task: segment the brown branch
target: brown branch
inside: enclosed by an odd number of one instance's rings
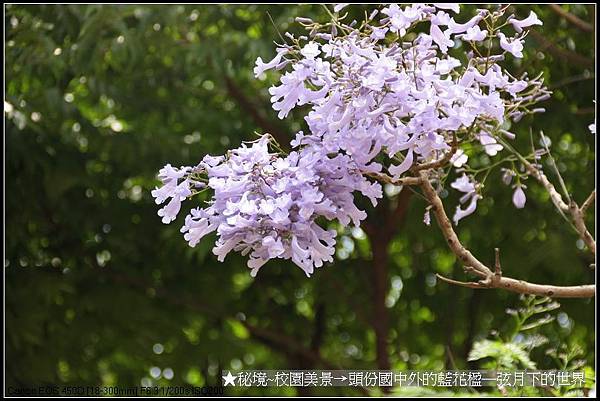
[[[490,269],[476,258],[461,243],[452,226],[452,224],[445,212],[443,204],[440,198],[430,182],[425,172],[420,172],[421,184],[425,197],[431,205],[431,208],[450,248],[463,264],[474,269],[474,273],[483,278],[485,278],[492,274]]]
[[[263,116],[255,106],[255,102],[251,101],[236,84],[231,78],[224,74],[224,79],[227,91],[231,97],[235,99],[239,106],[250,115],[256,125],[257,125],[265,132],[271,134],[284,149],[289,147],[289,143],[292,137],[281,131],[279,127]]]
[[[548,89],[552,91],[561,87],[575,83],[587,80],[595,80],[595,74],[591,73],[585,73],[574,76],[568,77],[558,82],[548,86]],[[581,112],[582,110],[585,112],[595,112],[595,107],[590,108],[580,109],[576,112]]]
[[[376,359],[378,369],[383,370],[389,370],[391,365],[389,359],[388,351],[389,341],[389,316],[385,301],[389,286],[387,242],[384,242],[376,237],[371,237],[373,258],[371,273],[373,317],[371,320],[372,326],[375,333]]]
[[[384,242],[389,243],[401,228],[403,224],[410,201],[412,197],[412,192],[408,190],[402,190],[396,198],[396,204],[392,212],[385,213],[385,222],[386,222],[382,228],[382,238]]]
[[[310,348],[313,352],[319,353],[322,344],[325,336],[326,324],[325,303],[319,302],[316,307],[314,319],[314,327],[313,334],[311,339]]]
[[[596,111],[594,107],[584,107],[586,108],[581,108],[577,109],[574,113],[576,115],[580,115],[595,114]]]
[[[461,286],[469,288],[481,288],[481,284],[474,282],[465,282],[451,279],[436,273],[436,277],[441,280],[450,284]]]
[[[570,61],[572,64],[584,67],[590,67],[594,66],[594,60],[567,49],[560,47],[540,33],[534,30],[529,30],[529,34],[535,38],[539,43],[543,47],[539,50],[547,50],[555,56],[560,59],[564,59]]]
[[[516,293],[534,295],[545,296],[557,298],[590,298],[595,296],[595,285],[565,286],[544,285],[531,283],[506,277],[502,277],[498,284],[489,284],[482,281],[476,282],[464,282],[450,279],[437,274],[437,277],[441,280],[451,284],[476,289],[505,289]]]
[[[295,355],[307,360],[316,365],[321,365],[327,369],[335,370],[340,367],[323,358],[318,351],[311,348],[307,348],[296,339],[281,333],[252,325],[245,320],[236,319],[246,328],[253,339],[278,351],[288,355]],[[108,268],[98,268],[97,271],[109,278],[116,283],[128,285],[145,293],[148,288],[153,288],[158,297],[172,305],[180,307],[184,307],[209,316],[222,318],[223,314],[216,308],[211,305],[201,303],[194,298],[179,294],[172,293],[163,287],[157,286],[149,281],[118,272]],[[365,395],[370,394],[363,388],[358,388]]]
[[[450,248],[462,263],[467,271],[478,276],[483,279],[477,282],[461,282],[440,276],[442,281],[471,288],[480,288],[485,289],[498,288],[522,294],[540,295],[558,298],[587,298],[595,296],[595,285],[567,286],[558,286],[537,284],[502,276],[499,259],[498,251],[496,251],[496,264],[493,272],[489,267],[477,259],[460,241],[444,209],[442,201],[429,180],[425,172],[419,172],[422,182],[421,187],[426,198],[430,203],[439,226]]]
[[[580,207],[576,203],[572,201],[568,205],[563,199],[561,195],[554,186],[548,179],[542,171],[522,157],[521,161],[529,173],[541,183],[547,190],[555,206],[562,212],[569,214],[577,232],[588,248],[592,252],[595,257],[596,253],[596,246],[594,238],[587,229],[584,218],[584,213]],[[595,191],[593,191],[584,203],[585,209],[587,209],[595,197]]]
[[[377,367],[381,370],[389,370],[391,366],[388,353],[389,339],[389,314],[385,304],[386,297],[389,285],[388,258],[388,246],[396,231],[400,228],[405,216],[411,192],[402,190],[397,198],[397,203],[393,211],[389,210],[389,201],[384,200],[378,205],[365,228],[367,234],[371,243],[372,255],[371,283],[372,287],[372,313],[371,324],[375,333]]]
[[[372,317],[370,321],[375,333],[376,355],[376,362],[379,370],[389,370],[391,366],[389,358],[389,312],[386,306],[386,298],[389,288],[389,260],[388,245],[398,231],[404,223],[412,193],[404,188],[395,199],[396,204],[390,210],[390,201],[384,198],[364,226],[372,247],[372,268],[370,269],[372,290]],[[388,388],[382,387],[381,390],[386,394],[390,392]]]
[[[564,212],[568,212],[569,208],[568,204],[564,202],[562,196],[556,189],[554,185],[553,185],[542,171],[530,163],[525,159],[521,159],[521,161],[532,176],[537,180],[545,187],[551,198],[555,206],[560,210]]]
[[[589,23],[581,19],[575,15],[563,9],[560,5],[556,4],[549,4],[550,8],[556,13],[580,29],[585,32],[594,32],[593,26]]]
[[[323,359],[319,353],[309,348],[306,348],[295,339],[275,331],[255,326],[245,321],[241,321],[241,322],[251,335],[254,338],[258,340],[262,343],[278,350],[283,353],[300,356],[316,365],[320,365],[333,371],[339,367],[332,363]]]
[[[584,215],[581,210],[575,202],[572,202],[570,206],[570,213],[572,217],[575,227],[580,237],[595,257],[596,253],[596,245],[595,240],[589,232],[586,227],[584,219]]]
[[[417,177],[404,177],[396,179],[386,174],[382,173],[373,172],[369,172],[364,175],[366,175],[384,183],[401,186],[415,186],[421,184],[421,179]]]
[[[453,134],[453,139],[451,144],[451,148],[441,159],[426,163],[414,165],[410,170],[415,172],[422,170],[433,169],[445,166],[450,160],[456,152],[458,148],[458,144],[457,139],[455,134]]]
[[[594,190],[593,190],[588,197],[584,202],[580,208],[582,214],[585,214],[588,208],[594,203],[596,195],[596,191]]]

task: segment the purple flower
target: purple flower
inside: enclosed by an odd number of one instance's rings
[[[408,6],[402,9],[396,4],[392,4],[382,10],[382,13],[389,16],[391,26],[390,30],[393,32],[398,32],[400,36],[404,36],[408,27],[415,21],[420,19],[423,5],[417,4],[410,6]]]
[[[324,230],[317,223],[317,219],[337,220],[344,225],[352,224],[358,225],[367,215],[355,206],[353,192],[358,191],[369,197],[374,204],[382,195],[380,184],[370,182],[356,170],[351,169],[353,163],[348,156],[340,155],[332,157],[317,143],[294,152],[285,158],[278,157],[268,152],[269,136],[265,135],[250,146],[243,144],[240,148],[230,151],[227,158],[204,157],[203,163],[208,179],[208,186],[214,190],[214,194],[207,207],[193,209],[187,217],[181,230],[190,246],[195,246],[207,234],[216,231],[217,239],[213,252],[222,262],[230,251],[237,251],[249,256],[248,265],[254,276],[268,260],[276,258],[290,259],[310,275],[315,268],[332,261],[335,250],[335,231]],[[173,204],[166,207],[169,217],[177,212],[180,204]],[[176,174],[169,170],[169,175]]]
[[[500,45],[502,49],[510,53],[517,58],[522,58],[523,56],[522,49],[523,51],[523,45],[522,40],[517,38],[513,38],[509,40],[502,32],[498,32],[498,36],[500,39]]]
[[[452,10],[455,13],[459,13],[460,11],[460,5],[457,3],[433,3],[433,4],[436,8],[448,10]]]
[[[162,222],[167,224],[175,219],[180,210],[181,202],[192,194],[190,187],[191,183],[189,179],[185,179],[180,183],[178,183],[180,179],[186,176],[191,169],[191,167],[173,168],[169,163],[159,171],[158,177],[164,185],[160,188],[155,188],[151,193],[155,200],[156,204],[161,204],[171,198],[167,205],[162,208],[158,211],[158,215],[162,218]]]
[[[475,188],[475,183],[469,179],[469,177],[465,174],[462,175],[462,176],[458,178],[452,183],[451,182],[451,187],[455,189],[464,193],[469,194],[475,192],[476,186]]]
[[[192,193],[190,189],[190,182],[187,180],[185,180],[176,186],[170,194],[171,200],[166,206],[162,208],[158,211],[158,215],[162,218],[162,223],[167,224],[175,219],[180,210],[181,202],[191,195]]]
[[[423,221],[425,225],[430,226],[431,222],[430,210],[431,209],[427,208],[424,214]]]
[[[482,20],[483,16],[481,13],[479,13],[473,17],[465,23],[461,24],[457,23],[452,18],[449,24],[449,33],[456,34],[465,32],[476,25]]]
[[[468,160],[468,155],[461,149],[457,149],[457,150],[451,158],[450,161],[453,165],[455,167],[459,168],[466,164]]]
[[[543,22],[536,16],[535,12],[531,11],[529,16],[522,20],[518,20],[514,18],[508,18],[508,23],[512,25],[516,32],[521,33],[524,28],[534,25],[543,25]]]
[[[306,59],[311,60],[318,56],[321,52],[318,43],[314,42],[310,42],[305,45],[301,51],[301,53]]]
[[[479,196],[476,191],[476,183],[469,178],[466,174],[464,174],[455,180],[451,185],[451,187],[465,194],[460,199],[460,203],[463,204],[470,200],[470,201],[466,209],[462,209],[458,204],[453,219],[455,226],[463,218],[473,213],[476,209]]]
[[[501,171],[503,171],[502,178],[502,182],[506,185],[510,185],[511,182],[513,177],[517,175],[516,174],[513,170],[504,168],[502,168]]]
[[[406,157],[405,157],[403,162],[396,166],[394,165],[390,166],[388,170],[389,170],[390,174],[395,177],[399,177],[401,175],[411,167],[413,163],[413,153],[412,149],[407,152],[407,153]]]
[[[261,57],[258,57],[256,61],[256,65],[253,71],[255,76],[258,77],[262,74],[267,70],[272,69],[279,65],[283,56],[287,53],[287,49],[280,48],[277,50],[277,54],[270,62],[266,63],[263,62]]]
[[[462,37],[465,40],[469,41],[480,42],[484,40],[487,36],[488,32],[487,30],[481,30],[478,25],[475,25],[475,26],[468,28],[466,32]]]
[[[438,45],[442,53],[446,53],[449,47],[454,46],[454,42],[450,39],[447,33],[442,32],[440,28],[436,25],[432,24],[430,30],[430,34],[435,43]]]
[[[448,26],[450,22],[451,18],[449,14],[443,11],[440,11],[431,17],[431,24],[437,25],[440,26]]]
[[[491,156],[495,156],[499,151],[503,150],[503,146],[497,143],[496,139],[486,132],[483,131],[479,133],[478,138],[486,153]]]
[[[471,214],[476,210],[477,204],[479,197],[477,194],[473,194],[465,199],[470,199],[470,202],[466,209],[463,209],[459,206],[457,206],[453,219],[455,225],[458,225],[458,222],[465,217]]]
[[[513,194],[512,199],[514,206],[519,209],[524,207],[526,202],[526,197],[525,193],[522,188],[522,185],[518,184]]]
[[[499,62],[504,59],[504,53],[482,58],[469,52],[459,59],[446,54],[456,39],[481,42],[491,34],[498,34],[502,50],[522,58],[523,36],[508,38],[501,33],[482,30],[478,25],[489,11],[479,10],[464,23],[457,23],[445,10],[460,12],[458,4],[413,4],[405,6],[391,4],[372,14],[365,23],[344,27],[344,34],[338,36],[336,29],[298,37],[285,33],[293,41],[278,46],[276,56],[266,64],[258,57],[254,71],[256,77],[271,69],[282,70],[279,81],[269,89],[273,109],[284,119],[294,108],[303,107],[307,127],[291,140],[292,152],[285,156],[269,152],[270,135],[245,144],[223,156],[206,155],[196,166],[177,169],[167,164],[159,173],[162,186],[151,191],[158,205],[166,203],[158,212],[165,224],[174,221],[181,208],[181,202],[201,188],[212,191],[210,199],[188,213],[181,231],[189,246],[196,246],[208,233],[217,236],[213,252],[221,262],[233,251],[245,255],[253,277],[271,259],[291,260],[308,275],[334,258],[337,231],[324,228],[330,221],[342,226],[359,225],[367,213],[356,206],[355,197],[360,193],[376,205],[383,195],[381,185],[367,177],[387,171],[394,179],[410,174],[413,165],[445,160],[458,138],[459,148],[444,167],[453,166],[461,171],[469,171],[465,144],[475,160],[484,152],[493,157],[504,148],[492,134],[508,118],[516,120],[525,113],[524,108],[546,96],[540,78],[515,79]],[[449,185],[462,193],[453,218],[455,224],[476,210],[480,187],[473,178],[464,174]],[[539,23],[534,13],[525,20],[508,20],[517,30]],[[525,204],[525,193],[519,186],[512,197],[516,205]],[[427,34],[420,27],[411,35],[405,35],[412,27],[431,24]],[[431,224],[428,208],[424,217],[424,224]],[[469,146],[476,139],[483,147]],[[505,137],[512,138],[513,134],[499,130]],[[299,22],[310,24],[310,20],[299,18]],[[439,176],[440,186],[446,181]]]
[[[341,3],[334,5],[334,12],[338,12],[340,11],[344,8],[350,4],[348,3]]]

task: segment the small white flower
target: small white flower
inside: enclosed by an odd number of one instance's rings
[[[453,165],[455,167],[459,168],[463,166],[468,160],[468,156],[462,149],[458,149],[455,153],[451,158],[450,161]]]
[[[453,218],[454,223],[456,226],[461,219],[471,214],[476,210],[477,202],[480,198],[476,191],[476,182],[472,181],[465,173],[451,184],[451,187],[466,194],[460,198],[460,204],[465,203],[470,200],[470,202],[466,209],[462,209],[458,204]]]
[[[534,25],[543,25],[543,23],[532,10],[530,14],[526,19],[518,20],[514,18],[511,18],[507,21],[512,25],[516,32],[521,33],[524,28]]]
[[[523,51],[523,44],[521,39],[515,38],[509,40],[503,33],[499,32],[498,36],[500,39],[500,45],[502,49],[510,53],[517,58],[522,58],[523,56],[522,49]]]
[[[479,135],[478,138],[486,153],[491,156],[495,156],[499,151],[503,150],[503,146],[497,143],[496,139],[486,132],[482,131]]]
[[[451,10],[455,13],[459,13],[460,11],[460,7],[459,3],[433,3],[434,6],[439,9]]]
[[[478,25],[476,25],[472,27],[467,29],[466,33],[463,35],[463,39],[469,41],[480,42],[484,40],[487,36],[488,32],[487,30],[481,30]]]
[[[436,25],[432,24],[431,27],[430,34],[433,40],[439,47],[442,52],[445,53],[447,52],[448,48],[454,46],[454,42],[449,38],[448,32],[442,32],[440,28]]]
[[[334,5],[334,12],[336,12],[336,13],[340,11],[344,8],[348,6],[350,4],[348,3],[341,3]]]
[[[302,48],[301,53],[303,56],[310,60],[311,60],[318,56],[321,52],[320,48],[319,50],[319,45],[315,42],[309,42]]]
[[[430,226],[431,223],[430,208],[428,207],[425,212],[424,215],[423,221],[425,225]]]
[[[524,207],[526,202],[526,196],[524,191],[523,190],[521,185],[517,185],[517,186],[513,194],[512,200],[515,207],[520,209]]]

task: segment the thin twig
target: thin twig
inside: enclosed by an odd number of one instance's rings
[[[595,200],[596,192],[597,191],[593,190],[588,197],[584,202],[580,208],[582,214],[585,214],[588,208],[593,204]]]
[[[562,196],[556,189],[546,176],[541,169],[529,162],[526,158],[521,155],[506,141],[500,140],[500,143],[518,158],[530,174],[532,176],[542,184],[549,194],[552,201],[560,213],[574,228],[586,245],[595,257],[596,251],[596,247],[595,240],[586,227],[583,213],[576,203],[570,200],[568,204],[564,201]],[[561,184],[566,192],[566,186],[563,181]],[[551,163],[555,165],[553,158]],[[567,213],[571,218],[567,218]]]
[[[547,50],[551,53],[557,58],[564,59],[570,61],[573,65],[584,68],[587,67],[594,67],[594,60],[585,56],[583,56],[573,51],[565,49],[557,45],[542,34],[534,30],[529,30],[529,34],[534,37],[535,40],[538,41],[542,48],[539,50]]]
[[[494,276],[494,280],[499,281],[502,276],[502,271],[500,261],[500,255],[499,248],[495,248],[495,263]]]
[[[596,245],[595,240],[588,230],[585,224],[584,215],[581,210],[575,202],[571,202],[570,207],[570,213],[573,219],[574,224],[578,233],[580,237],[584,242],[588,248],[593,254],[595,257],[596,253]]]
[[[547,143],[545,134],[541,130],[540,132],[541,138],[541,142],[545,149],[547,155],[550,160],[550,164],[558,178],[560,186],[568,203],[571,203],[571,199],[568,190],[556,163],[556,162],[550,151]]]
[[[412,186],[420,185],[422,180],[418,177],[404,177],[396,179],[386,174],[382,173],[373,172],[369,172],[364,174],[378,180],[382,182],[394,185],[403,186],[407,185]]]
[[[450,284],[470,288],[482,288],[481,284],[477,282],[465,282],[452,279],[446,277],[436,273],[436,277],[441,280]]]
[[[425,196],[430,204],[440,228],[450,248],[464,266],[466,271],[475,274],[483,279],[477,282],[462,282],[438,276],[442,281],[470,288],[480,288],[484,289],[499,288],[517,293],[537,295],[559,298],[589,298],[595,296],[595,285],[563,286],[546,285],[531,283],[502,276],[498,250],[496,250],[496,257],[495,272],[475,257],[460,241],[444,209],[442,201],[429,180],[426,172],[422,171],[418,173],[422,180],[421,187]]]
[[[411,169],[411,171],[415,171],[438,168],[446,165],[454,155],[458,148],[458,144],[457,139],[455,134],[453,134],[453,139],[451,144],[451,148],[441,159],[426,163],[414,165]]]
[[[573,14],[563,9],[560,5],[556,4],[550,4],[549,6],[554,12],[563,17],[578,28],[585,32],[594,32],[594,29],[592,25]]]

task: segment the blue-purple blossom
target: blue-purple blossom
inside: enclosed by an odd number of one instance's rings
[[[486,153],[491,156],[495,156],[499,151],[503,150],[503,146],[497,143],[497,140],[488,133],[483,131],[478,135],[478,139],[483,147]]]
[[[529,16],[522,20],[518,20],[514,18],[508,18],[508,23],[512,25],[516,32],[521,33],[524,28],[535,25],[543,25],[543,22],[536,16],[535,12],[531,11]]]
[[[341,3],[334,5],[334,12],[338,12],[349,5],[349,3]]]
[[[454,43],[449,37],[448,32],[442,32],[438,25],[431,24],[430,34],[433,40],[439,47],[442,53],[446,53],[449,47],[453,47]]]
[[[175,219],[180,210],[181,202],[191,195],[190,182],[188,179],[183,179],[180,183],[179,180],[185,177],[191,167],[173,168],[169,163],[159,171],[158,178],[162,181],[163,185],[161,188],[157,188],[150,193],[155,199],[156,204],[161,204],[171,198],[167,205],[162,208],[158,211],[158,215],[162,218],[162,222],[167,224]]]
[[[479,12],[479,13],[463,24],[457,23],[452,18],[449,24],[449,33],[455,34],[462,33],[467,31],[471,28],[475,26],[482,20],[484,15],[483,12]]]
[[[253,71],[256,78],[265,72],[264,71],[275,68],[280,64],[283,57],[285,53],[285,49],[278,49],[277,55],[268,63],[264,63],[259,56],[256,61],[256,65]]]
[[[460,199],[460,203],[463,204],[469,202],[466,208],[464,209],[457,205],[453,218],[454,224],[458,224],[461,219],[473,213],[476,209],[478,200],[480,196],[477,192],[477,187],[476,182],[472,181],[466,174],[464,174],[455,180],[451,185],[451,187],[465,194]]]
[[[540,79],[515,78],[499,64],[506,52],[522,58],[524,27],[542,24],[534,13],[524,20],[508,19],[518,33],[509,37],[489,24],[489,18],[498,18],[497,13],[481,9],[463,23],[456,22],[454,14],[461,12],[458,4],[433,4],[389,5],[370,15],[369,22],[359,28],[329,29],[323,33],[314,27],[309,37],[286,34],[293,44],[278,45],[275,57],[267,63],[258,57],[254,70],[256,78],[269,70],[281,71],[280,81],[269,89],[273,109],[284,119],[295,108],[302,106],[308,111],[304,118],[307,128],[290,137],[293,150],[288,156],[269,152],[271,137],[267,135],[250,144],[244,144],[222,156],[205,156],[197,166],[177,168],[167,165],[158,174],[163,186],[152,191],[157,204],[167,203],[158,213],[164,223],[173,222],[181,208],[181,202],[201,189],[213,191],[210,200],[188,212],[181,230],[190,246],[195,246],[208,234],[215,233],[217,239],[213,252],[221,262],[232,250],[246,256],[253,277],[269,259],[289,259],[310,276],[316,268],[334,260],[336,231],[325,228],[328,221],[337,221],[341,226],[359,225],[367,214],[356,206],[354,197],[358,193],[370,199],[374,206],[382,196],[382,186],[368,178],[374,174],[387,174],[395,180],[411,174],[415,165],[435,162],[453,166],[458,172],[469,171],[467,150],[475,156],[482,151],[493,157],[505,149],[497,140],[499,133],[512,140],[516,135],[498,128],[509,118],[516,122],[526,114],[540,111],[527,108],[549,96]],[[477,209],[481,186],[470,176],[463,174],[449,185],[462,194],[453,217],[454,225]],[[502,52],[483,57],[477,49],[486,38],[498,38]],[[466,62],[451,55],[455,39],[463,39],[474,50],[466,52]],[[516,207],[523,207],[526,201],[524,190],[519,185],[512,196]],[[442,169],[435,169],[432,178],[441,182]],[[431,224],[428,207],[424,216],[424,224]],[[515,173],[503,175],[503,181],[508,184]],[[342,10],[347,4],[334,5],[334,13]],[[308,26],[313,23],[307,19],[297,19]],[[418,25],[418,29],[410,36],[405,34]]]
[[[423,218],[423,222],[425,225],[430,226],[431,222],[430,210],[428,207],[425,211]]]
[[[525,193],[522,188],[521,184],[517,185],[512,197],[512,201],[516,208],[523,208],[525,205],[526,201],[526,197]]]
[[[510,39],[505,36],[502,32],[498,32],[498,36],[500,39],[500,45],[502,49],[510,53],[517,58],[522,58],[523,56],[522,49],[523,51],[523,45],[522,40],[518,38],[514,38]]]
[[[243,145],[237,149],[230,151],[226,158],[206,156],[200,164],[208,178],[208,187],[213,190],[214,194],[206,207],[193,209],[187,217],[181,230],[190,246],[195,246],[203,237],[212,232],[217,232],[217,241],[213,251],[221,262],[231,250],[237,251],[249,257],[248,263],[253,275],[270,259],[277,258],[290,259],[304,270],[307,275],[312,274],[315,268],[333,260],[336,232],[322,228],[316,219],[337,220],[343,225],[359,225],[367,214],[355,206],[353,193],[357,191],[368,197],[375,204],[382,195],[381,184],[372,182],[350,167],[354,164],[348,155],[329,156],[324,148],[316,144],[298,149],[283,158],[269,152],[269,136],[265,135],[250,146]],[[179,178],[182,173],[165,166],[165,174]],[[161,188],[152,193],[157,196],[163,193]]]
[[[512,78],[493,61],[484,69],[474,65],[465,68],[460,61],[445,53],[453,45],[452,35],[471,37],[476,41],[488,35],[478,25],[487,14],[485,10],[481,10],[465,23],[460,24],[439,8],[458,10],[456,5],[433,7],[417,4],[404,7],[393,4],[382,9],[382,28],[373,23],[371,35],[364,36],[353,30],[344,36],[329,35],[326,39],[315,38],[297,49],[301,58],[288,57],[291,70],[283,74],[279,84],[270,88],[274,108],[282,119],[296,106],[309,105],[311,109],[305,118],[311,133],[304,138],[312,137],[332,153],[343,152],[351,157],[363,171],[369,169],[374,159],[383,153],[395,160],[387,167],[390,174],[396,178],[405,173],[416,163],[441,159],[451,148],[452,134],[478,124],[485,130],[493,121],[500,125],[505,121],[506,98],[521,99],[519,94],[530,86],[529,81]],[[429,34],[421,33],[413,41],[402,45],[384,43],[388,30],[403,35],[401,31],[420,21],[430,24]],[[495,154],[503,148],[489,135],[479,136],[488,153]],[[292,51],[289,47],[279,47],[280,54]],[[515,48],[520,44],[515,37],[513,44]],[[444,32],[440,26],[449,26]]]
[[[457,149],[457,150],[454,154],[450,159],[450,162],[454,167],[459,168],[466,164],[468,160],[468,155],[461,149]]]
[[[461,37],[465,40],[469,41],[480,42],[484,40],[487,36],[488,32],[487,30],[481,30],[479,26],[475,24],[475,26],[468,28],[465,34]]]
[[[511,169],[502,168],[501,171],[503,172],[502,177],[502,182],[506,185],[510,185],[511,182],[513,177],[516,176],[516,173]]]
[[[457,3],[433,3],[433,5],[437,8],[441,9],[450,10],[454,12],[455,13],[459,13],[460,11],[460,5]]]

